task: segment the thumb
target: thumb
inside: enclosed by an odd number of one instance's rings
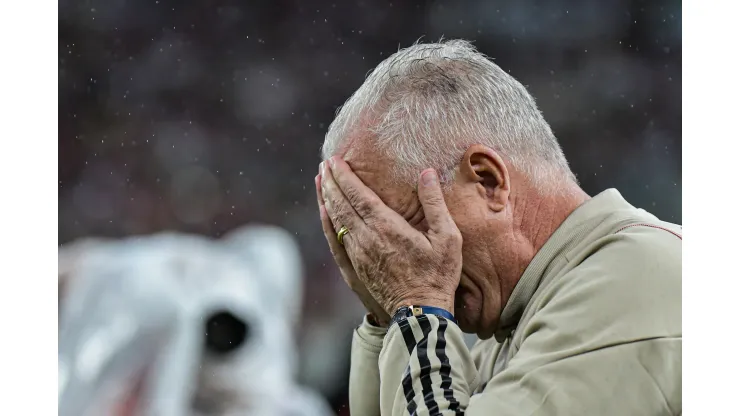
[[[440,232],[449,229],[454,223],[446,206],[437,174],[434,169],[426,169],[421,173],[418,186],[418,196],[424,212],[428,224],[431,231]]]

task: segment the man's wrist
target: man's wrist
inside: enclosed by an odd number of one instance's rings
[[[418,300],[414,300],[412,299],[403,301],[398,304],[390,311],[392,317],[401,307],[418,306],[433,307],[445,310],[454,316],[454,300],[448,301],[449,300],[444,300],[428,298],[418,298]]]
[[[391,319],[391,325],[402,322],[411,317],[419,317],[425,315],[433,315],[439,318],[449,320],[457,324],[457,321],[452,312],[446,309],[434,306],[416,304],[414,305],[402,306],[396,311]]]

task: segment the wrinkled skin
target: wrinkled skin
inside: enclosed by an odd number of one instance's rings
[[[333,231],[345,226],[350,230],[344,238],[344,250],[353,267],[355,273],[351,278],[358,280],[386,314],[393,314],[400,306],[415,305],[433,306],[453,311],[456,290],[459,284],[462,265],[462,238],[447,208],[436,172],[430,169],[423,171],[419,178],[418,197],[424,212],[427,225],[426,230],[421,231],[413,227],[400,215],[384,204],[382,200],[355,175],[349,165],[340,158],[334,157],[322,165],[320,175],[321,214],[323,223],[331,222]],[[327,234],[331,246],[333,237]]]
[[[316,189],[322,227],[324,233],[331,252],[343,278],[352,291],[353,290],[370,314],[374,324],[386,326],[390,320],[390,316],[376,300],[372,296],[365,285],[358,277],[344,247],[339,244],[336,236],[337,232],[334,227],[327,213],[322,193],[321,178],[321,173],[315,177]]]
[[[445,175],[442,196],[447,209],[462,238],[462,265],[454,298],[454,315],[462,331],[477,334],[480,339],[490,338],[499,324],[502,311],[522,274],[536,253],[554,231],[573,210],[589,198],[576,183],[565,177],[551,177],[546,189],[530,181],[528,175],[516,169],[494,149],[481,144],[472,144],[461,156],[457,165]],[[378,199],[412,228],[424,235],[430,231],[428,213],[415,184],[397,180],[390,167],[397,162],[391,157],[376,150],[367,134],[359,132],[348,140],[352,143],[339,156],[364,186],[341,188],[346,199],[353,205],[367,196],[369,202]],[[410,284],[424,283],[430,290],[411,289],[411,293],[400,293],[396,298],[411,298],[418,303],[419,296],[450,305],[447,282],[434,282],[427,276],[441,274],[430,264],[423,263],[419,269],[410,271],[415,278],[406,278]],[[374,305],[370,290],[347,264],[356,261],[346,258],[341,266],[344,276],[352,276],[351,286],[371,312],[380,305]],[[350,250],[336,244],[336,232],[342,224],[332,224],[326,210],[326,204],[319,188],[319,196],[325,233],[336,259]],[[396,262],[400,256],[417,251],[404,243],[422,240],[411,237],[404,242],[389,243],[391,236],[386,234],[386,244],[395,247],[387,253],[385,262]],[[394,227],[394,232],[401,232],[410,237],[407,231],[400,231],[398,217],[394,217],[385,209],[376,209],[375,218],[382,218]],[[350,234],[344,238],[350,243],[366,244],[350,226]],[[324,175],[320,173],[317,179],[317,189]],[[370,268],[362,273],[371,274],[377,271]],[[384,234],[388,231],[381,227],[375,231]],[[388,267],[382,265],[371,266],[377,269]],[[392,297],[389,292],[378,296]],[[368,220],[374,227],[377,220]],[[387,282],[388,278],[378,277]]]

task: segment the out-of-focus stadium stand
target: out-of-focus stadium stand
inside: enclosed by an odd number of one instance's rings
[[[217,236],[241,224],[256,221],[281,225],[298,236],[307,268],[304,323],[301,336],[303,380],[325,393],[339,412],[346,412],[346,385],[351,329],[359,320],[363,310],[337,273],[321,232],[312,180],[317,171],[319,146],[338,106],[361,84],[366,73],[389,54],[418,40],[467,38],[528,87],[561,142],[572,167],[586,191],[592,194],[616,186],[630,202],[672,222],[681,223],[681,2],[677,0],[635,1],[622,0],[388,1],[287,0],[237,1],[112,0],[83,2],[59,0],[59,243],[86,236],[122,236],[171,229]]]

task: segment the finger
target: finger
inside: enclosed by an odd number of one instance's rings
[[[321,192],[324,202],[324,206],[329,218],[335,229],[339,229],[343,226],[346,226],[354,237],[358,236],[366,231],[366,225],[362,219],[353,208],[334,180],[330,171],[326,163],[322,163],[321,186]],[[346,241],[347,234],[345,237],[345,246],[347,246]]]
[[[329,245],[331,251],[340,267],[352,265],[343,247],[339,243],[337,239],[337,232],[333,226],[325,207],[321,189],[321,173],[315,177],[315,183],[319,208],[320,218],[322,226],[322,229]]]
[[[323,230],[331,251],[345,281],[351,290],[355,291],[363,304],[370,313],[375,316],[379,323],[386,323],[391,319],[388,315],[378,303],[374,299],[366,287],[356,276],[352,262],[343,246],[339,244],[333,227],[326,211],[325,207],[322,202],[319,208],[322,226]],[[351,235],[347,234],[344,240],[348,245]],[[317,177],[317,182],[321,179]],[[349,276],[355,276],[354,278]]]
[[[345,161],[338,157],[333,157],[328,160],[331,167],[331,174],[336,183],[352,207],[362,218],[367,219],[377,214],[384,209],[388,209],[379,197],[358,178]]]
[[[319,207],[322,226],[323,231],[331,252],[340,268],[342,267],[351,266],[351,262],[344,247],[338,242],[337,234],[332,225],[325,207],[323,205]],[[343,242],[346,244],[349,240],[349,234],[346,234],[343,238]]]
[[[446,232],[457,229],[445,203],[441,187],[436,172],[432,169],[426,169],[421,173],[418,186],[418,197],[423,208],[424,214],[430,230],[436,232]]]
[[[319,206],[320,207],[324,206],[324,202],[322,194],[321,185],[321,173],[319,173],[315,178],[315,185],[317,197],[317,201]]]
[[[346,253],[343,247],[338,242],[337,235],[337,231],[331,221],[326,209],[322,192],[322,176],[320,172],[315,178],[315,184],[322,228],[332,253],[337,257],[342,256],[346,258]]]

